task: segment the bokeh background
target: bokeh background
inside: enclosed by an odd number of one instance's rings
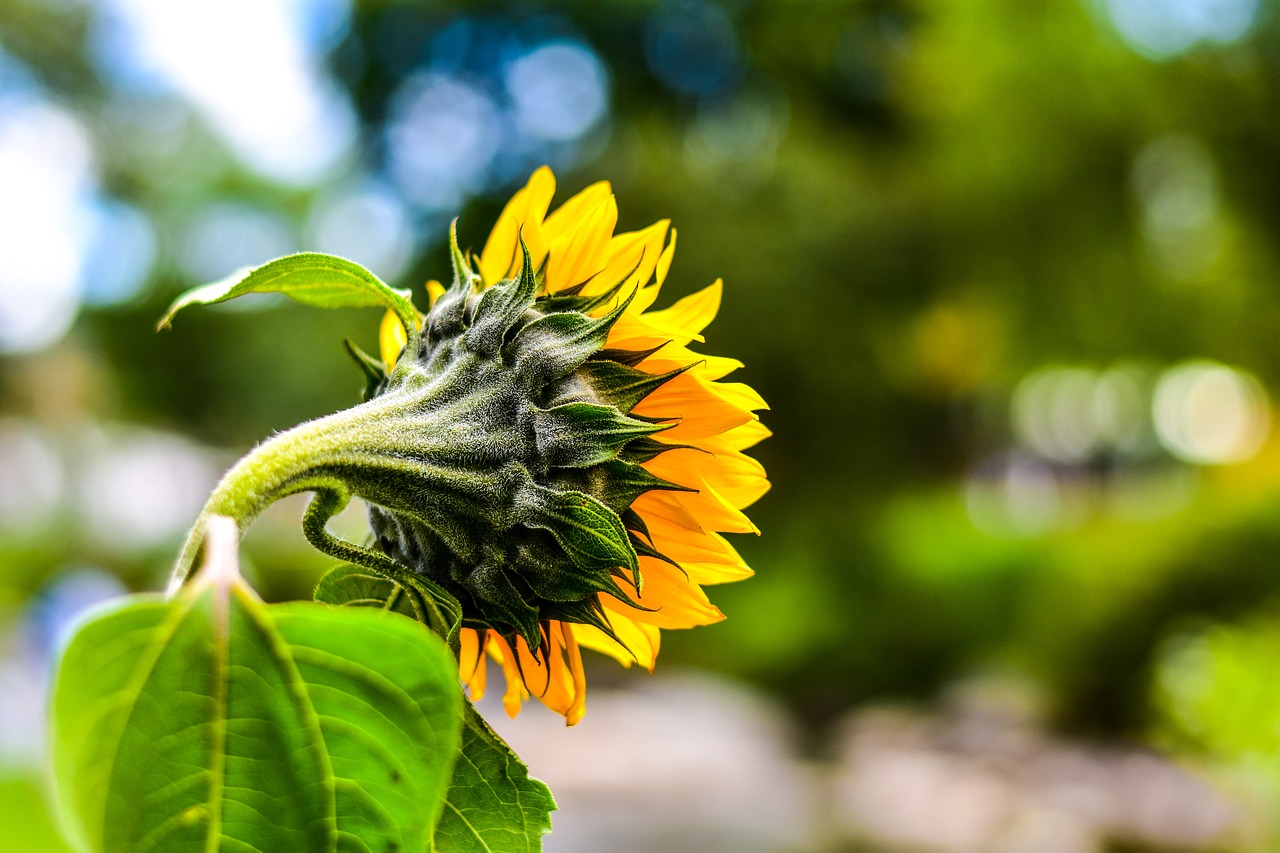
[[[670,217],[681,233],[669,297],[724,277],[728,290],[706,350],[742,358],[776,436],[757,448],[775,487],[751,512],[765,535],[738,545],[759,576],[713,592],[726,623],[666,638],[654,677],[595,661],[587,721],[572,731],[538,706],[502,729],[562,800],[548,851],[1118,851],[1270,849],[1280,834],[1280,442],[1272,421],[1280,382],[1280,6],[1270,0],[799,0],[420,3],[364,0],[5,0],[0,1],[0,849],[61,851],[41,799],[42,696],[59,640],[82,607],[123,591],[159,589],[185,529],[223,468],[264,435],[354,403],[363,380],[341,349],[344,335],[373,349],[377,312],[321,312],[266,298],[182,315],[171,332],[152,331],[161,310],[184,288],[296,249],[342,253],[415,292],[448,269],[442,239],[457,214],[463,244],[479,248],[504,199],[542,162],[556,168],[563,197],[597,179],[613,181],[625,230]],[[245,541],[247,572],[268,598],[304,598],[325,566],[297,530],[302,503],[283,503]],[[358,536],[359,511],[338,521]]]

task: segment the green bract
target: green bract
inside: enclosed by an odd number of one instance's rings
[[[646,490],[682,488],[652,475],[640,465],[669,446],[650,439],[663,425],[628,413],[644,397],[677,374],[650,375],[631,366],[648,354],[604,349],[609,332],[630,301],[619,289],[587,298],[578,289],[543,295],[526,250],[520,275],[485,289],[453,242],[455,281],[433,306],[390,372],[368,356],[359,359],[369,379],[368,399],[357,407],[302,425],[263,444],[227,474],[205,510],[247,522],[275,499],[305,490],[316,493],[303,525],[307,537],[320,549],[419,597],[425,622],[452,621],[444,633],[452,638],[459,624],[441,613],[461,611],[463,625],[494,629],[511,641],[519,634],[534,651],[541,645],[540,623],[551,620],[591,624],[612,635],[596,601],[600,592],[628,602],[618,576],[640,588],[638,554],[654,553],[637,534],[645,529],[629,505]],[[331,537],[324,526],[354,495],[368,502],[378,549],[363,548]],[[348,578],[330,597],[335,602],[363,596]],[[178,569],[179,581],[194,558],[195,538]],[[395,580],[408,568],[417,578]]]

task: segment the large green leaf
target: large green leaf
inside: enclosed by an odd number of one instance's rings
[[[445,807],[435,831],[435,853],[537,853],[542,850],[541,837],[551,830],[550,814],[556,807],[552,794],[545,784],[529,776],[526,767],[469,703],[465,706],[461,754],[455,768]]]
[[[527,768],[468,702],[465,707],[461,752],[435,836],[435,853],[536,853],[541,850],[541,836],[550,831],[550,814],[556,807],[547,785],[529,776]],[[345,564],[330,571],[316,588],[316,599],[329,603],[382,609],[402,614],[434,627],[443,623],[451,633],[457,630],[453,608],[458,606],[455,598],[420,576],[410,573],[393,578],[379,572]]]
[[[322,253],[307,252],[284,256],[254,268],[240,270],[224,279],[189,290],[174,301],[158,325],[159,329],[167,327],[175,314],[187,306],[219,303],[249,293],[283,293],[301,303],[321,308],[384,307],[393,310],[404,327],[409,340],[416,340],[420,316],[411,301],[409,291],[391,288],[370,271],[350,260]]]
[[[265,606],[239,579],[207,581],[201,576],[174,601],[135,596],[85,625],[67,647],[54,686],[52,748],[60,805],[66,826],[80,849],[100,853],[143,851],[331,851],[423,851],[428,848],[459,748],[461,714],[456,662],[441,640],[412,620],[364,608],[338,608],[307,602]]]

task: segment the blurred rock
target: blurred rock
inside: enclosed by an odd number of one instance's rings
[[[587,717],[575,728],[566,730],[561,719],[532,702],[516,720],[507,719],[501,708],[499,683],[480,705],[483,714],[554,793],[561,809],[553,815],[554,832],[545,842],[546,853],[653,853],[730,853],[814,850],[820,798],[814,774],[793,756],[786,719],[780,709],[748,689],[713,676],[661,673],[629,690],[594,688],[589,693]]]
[[[1193,773],[1139,747],[1089,745],[1058,740],[1040,729],[1029,705],[1010,700],[1009,693],[971,691],[937,715],[887,708],[858,710],[846,721],[836,739],[837,765],[832,778],[831,827],[837,837],[890,849],[1057,853],[1100,853],[1115,842],[1193,850],[1243,843],[1244,810]]]

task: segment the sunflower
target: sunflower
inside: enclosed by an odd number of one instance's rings
[[[771,434],[754,412],[768,407],[746,384],[723,381],[741,362],[692,351],[720,307],[721,280],[660,310],[651,310],[668,275],[677,235],[665,220],[635,232],[615,234],[617,206],[609,183],[594,183],[548,214],[556,183],[550,168],[541,167],[507,203],[474,266],[455,252],[455,274],[469,281],[469,300],[497,287],[509,287],[536,269],[537,306],[561,305],[608,322],[607,339],[593,357],[650,380],[630,383],[642,390],[619,405],[627,423],[640,426],[610,451],[643,468],[648,480],[610,505],[623,523],[636,557],[634,571],[610,571],[611,581],[571,607],[550,594],[539,599],[536,634],[502,627],[504,621],[467,618],[460,633],[459,674],[474,701],[485,695],[489,657],[505,675],[504,708],[513,717],[531,695],[575,725],[585,711],[585,684],[581,648],[594,649],[628,666],[636,663],[652,672],[659,650],[661,629],[701,626],[724,619],[702,587],[747,578],[753,573],[722,533],[759,533],[743,511],[770,488],[762,466],[743,452]],[[381,333],[382,358],[391,372],[401,357],[405,339],[402,325],[389,313]],[[447,289],[437,282],[427,283],[433,308],[424,321],[427,338]],[[401,562],[413,566],[414,556],[381,535],[382,546]],[[595,480],[614,475],[593,457]],[[384,532],[391,522],[374,510],[374,528]],[[463,309],[469,319],[478,309]]]

